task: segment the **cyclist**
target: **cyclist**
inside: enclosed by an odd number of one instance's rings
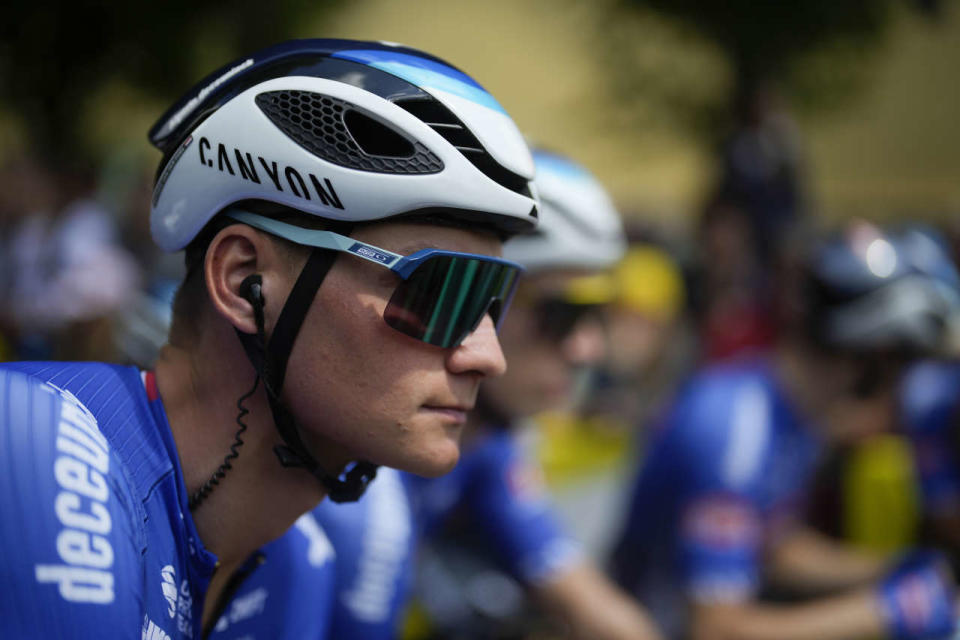
[[[636,593],[672,638],[855,638],[864,637],[931,638],[948,636],[954,627],[953,589],[943,562],[935,556],[912,555],[893,565],[829,540],[800,524],[802,500],[819,453],[826,447],[882,427],[893,419],[900,368],[913,356],[933,350],[941,339],[943,323],[956,307],[956,288],[945,287],[916,260],[907,239],[859,222],[805,254],[794,277],[784,279],[785,328],[772,354],[704,368],[686,383],[663,416],[637,480],[625,526],[614,553],[612,567],[620,584]],[[762,577],[797,595],[823,597],[787,604],[758,600]]]
[[[538,208],[531,188],[532,158],[515,126],[491,95],[459,70],[421,51],[384,43],[335,40],[286,42],[232,62],[207,77],[169,110],[151,130],[150,140],[164,152],[152,198],[153,239],[166,251],[186,249],[187,274],[176,295],[170,337],[152,372],[97,363],[18,363],[0,368],[0,499],[3,505],[0,625],[3,637],[90,637],[197,638],[210,630],[262,547],[281,535],[326,496],[338,501],[356,500],[382,463],[429,475],[447,472],[459,457],[459,436],[482,379],[502,373],[506,365],[494,330],[510,299],[521,267],[499,258],[503,236],[535,226]]]
[[[607,428],[618,429],[625,435],[636,427],[647,424],[655,411],[690,367],[696,351],[692,332],[686,321],[684,306],[687,293],[679,263],[663,246],[646,241],[637,241],[630,244],[626,254],[613,272],[617,298],[604,313],[608,346],[603,366],[593,377],[581,414],[589,420],[600,420]]]
[[[302,637],[386,639],[396,637],[413,583],[415,550],[424,535],[435,536],[446,518],[460,506],[495,545],[496,558],[538,598],[584,638],[656,637],[642,612],[603,578],[560,525],[537,478],[538,471],[525,454],[516,430],[523,417],[566,400],[571,394],[575,368],[602,356],[602,335],[596,322],[600,303],[611,297],[610,282],[601,274],[623,254],[624,240],[617,214],[604,190],[587,171],[564,157],[537,150],[535,184],[542,198],[541,222],[536,234],[515,237],[506,243],[503,254],[529,270],[519,287],[501,337],[511,366],[501,386],[484,383],[478,411],[468,419],[468,434],[459,464],[446,477],[430,480],[382,469],[375,483],[357,503],[319,505],[312,513],[335,550],[336,598],[330,610],[319,601],[307,610],[329,624],[325,634]],[[245,582],[237,597],[256,601],[256,593],[271,592],[306,574],[321,585],[327,577],[310,571],[302,553],[285,555],[289,563],[268,562]],[[301,601],[272,600],[243,628],[256,637],[285,637],[271,632],[275,619],[300,619]],[[461,637],[484,633],[470,616],[450,620],[432,619],[439,632]],[[425,599],[435,606],[462,593],[462,584],[455,584],[445,593],[430,592]],[[285,537],[295,549],[302,533],[291,530]],[[222,640],[245,635],[239,631],[215,637]]]

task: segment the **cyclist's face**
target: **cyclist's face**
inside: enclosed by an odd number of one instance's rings
[[[506,366],[490,316],[458,346],[444,350],[405,335],[385,324],[382,314],[399,279],[392,272],[352,256],[340,255],[324,281],[297,338],[289,364],[284,396],[304,431],[305,440],[320,461],[333,466],[352,459],[362,459],[424,475],[438,475],[450,470],[459,457],[459,438],[468,412],[473,407],[481,379],[502,374]],[[405,255],[426,247],[499,256],[501,243],[494,235],[432,225],[404,223],[382,223],[358,229],[355,238]]]
[[[671,348],[671,335],[674,325],[669,319],[623,306],[607,308],[604,315],[609,347],[604,364],[605,368],[616,376],[629,377],[649,371],[655,366],[664,354],[665,350]]]
[[[576,372],[579,368],[597,363],[604,356],[605,343],[600,311],[579,315],[573,323],[569,317],[560,331],[555,325],[562,311],[542,303],[560,298],[573,280],[583,276],[583,272],[555,271],[532,274],[522,279],[510,310],[501,327],[501,341],[510,366],[505,376],[483,383],[484,400],[501,413],[514,417],[520,417],[559,407],[571,400]],[[553,317],[543,317],[548,312]]]

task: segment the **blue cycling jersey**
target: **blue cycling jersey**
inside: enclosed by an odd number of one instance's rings
[[[124,638],[139,637],[150,640],[199,638],[204,598],[217,559],[203,548],[187,506],[187,495],[169,425],[154,385],[136,369],[97,363],[13,363],[0,366],[0,560],[0,638]]]
[[[619,583],[642,600],[671,638],[684,634],[689,601],[743,601],[753,597],[760,581],[761,544],[795,516],[812,475],[818,448],[810,428],[791,405],[766,360],[752,360],[714,366],[695,375],[680,391],[652,439],[634,489],[625,528],[613,554],[611,570]]]
[[[401,473],[393,469],[381,468],[364,496],[358,502],[338,504],[324,501],[313,513],[327,533],[336,551],[336,595],[331,616],[329,638],[362,638],[372,640],[387,640],[398,636],[402,612],[409,594],[416,540],[413,529],[409,504]]]
[[[233,575],[238,585],[210,635],[211,640],[271,640],[282,638],[305,640],[321,640],[325,638],[364,637],[331,634],[329,626],[335,585],[333,548],[324,531],[310,512],[301,516],[284,536],[268,544]]]
[[[513,576],[528,584],[545,580],[582,559],[581,547],[564,531],[557,518],[542,479],[542,470],[526,455],[514,431],[488,427],[464,452],[458,465],[447,475],[433,480],[407,476],[417,528],[426,536],[434,535],[443,523],[455,512],[466,517],[472,530],[480,532],[488,548]]]
[[[903,428],[913,444],[924,502],[924,510],[934,515],[955,513],[960,506],[960,466],[957,459],[958,452],[956,427],[960,418],[960,361],[925,361],[913,365],[904,376],[901,388],[901,411]]]

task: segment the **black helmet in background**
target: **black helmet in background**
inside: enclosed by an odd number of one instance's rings
[[[935,355],[948,350],[960,307],[960,277],[947,249],[934,230],[917,226],[888,231],[859,220],[814,245],[801,261],[803,324],[809,338],[823,349],[853,355],[888,353],[909,356]]]

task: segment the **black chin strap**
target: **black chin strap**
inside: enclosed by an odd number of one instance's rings
[[[237,330],[237,334],[248,357],[264,384],[275,424],[284,442],[273,449],[283,467],[305,469],[317,478],[326,489],[330,498],[336,502],[358,501],[376,475],[377,466],[367,461],[358,461],[338,478],[324,470],[308,450],[302,439],[294,418],[280,400],[288,361],[294,342],[319,287],[336,258],[337,252],[319,249],[313,249],[282,310],[268,345],[263,337],[263,297],[259,293],[260,275],[249,276],[242,284],[241,291],[249,290],[250,296],[243,295],[253,304],[258,328],[257,334],[248,334]]]

